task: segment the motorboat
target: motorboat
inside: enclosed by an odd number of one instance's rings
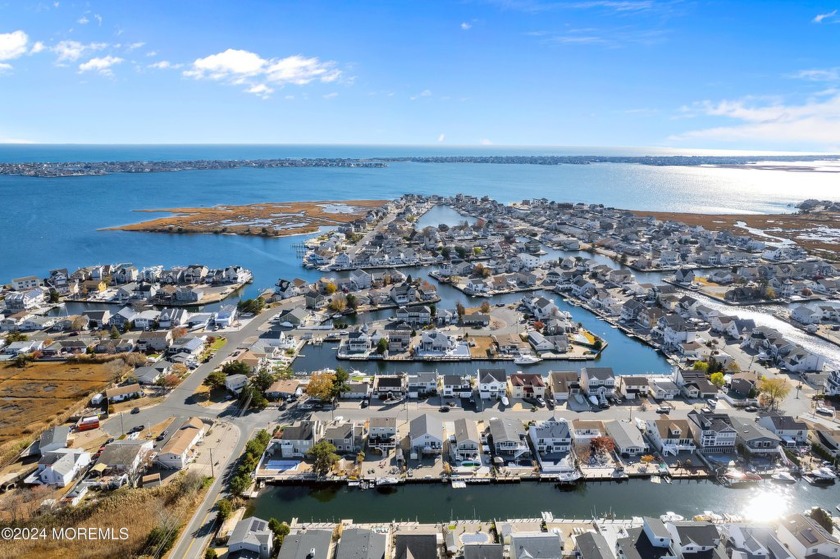
[[[760,475],[750,472],[746,472],[733,468],[729,468],[719,477],[719,481],[724,485],[728,487],[742,486],[744,485],[753,484],[762,480]]]
[[[786,471],[781,471],[771,475],[771,480],[777,483],[784,483],[789,484],[796,483],[796,479],[793,475]]]
[[[534,355],[530,354],[524,354],[520,353],[514,358],[513,362],[518,365],[530,365],[538,363],[542,361],[542,359]]]
[[[506,397],[508,396],[502,396],[501,401],[502,405],[507,406],[505,407],[509,406],[509,399]]]
[[[665,522],[679,522],[684,520],[684,517],[675,513],[671,511],[667,511],[666,513],[660,516],[660,520],[664,523]]]

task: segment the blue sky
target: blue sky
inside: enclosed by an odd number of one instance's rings
[[[536,0],[392,1],[255,1],[97,2],[0,0],[0,142],[83,143],[354,143],[365,144],[620,146],[763,150],[840,151],[840,1]]]

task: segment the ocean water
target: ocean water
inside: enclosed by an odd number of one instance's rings
[[[133,210],[224,204],[244,204],[269,201],[390,198],[406,193],[488,195],[505,202],[537,197],[574,202],[601,203],[621,208],[669,211],[760,213],[792,211],[791,205],[806,198],[831,198],[836,189],[836,178],[828,174],[696,167],[657,167],[627,164],[566,165],[556,166],[519,165],[394,163],[383,169],[333,168],[244,169],[141,174],[118,174],[95,177],[39,178],[0,176],[0,192],[5,208],[0,226],[0,281],[31,274],[43,276],[52,268],[132,261],[137,266],[203,263],[214,267],[234,263],[253,269],[256,280],[247,294],[272,285],[278,277],[314,278],[319,274],[300,269],[291,248],[300,238],[271,239],[208,235],[176,235],[107,231],[102,228],[145,220],[162,214],[137,213]],[[346,146],[0,146],[0,161],[65,161],[231,159],[283,157],[363,157],[413,155],[563,154],[596,153],[596,148],[455,148]],[[653,150],[636,153],[599,148],[598,154],[642,154]]]

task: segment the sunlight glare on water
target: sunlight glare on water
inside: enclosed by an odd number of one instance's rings
[[[790,495],[786,489],[776,485],[770,485],[759,489],[749,494],[743,506],[742,513],[746,520],[756,522],[770,522],[778,519],[794,511],[790,511]]]

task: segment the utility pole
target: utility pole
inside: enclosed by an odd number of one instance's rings
[[[123,413],[121,410],[120,415],[121,433],[123,435],[125,435],[125,431],[123,421]]]
[[[213,457],[212,448],[209,448],[210,457],[211,477],[215,477]]]

